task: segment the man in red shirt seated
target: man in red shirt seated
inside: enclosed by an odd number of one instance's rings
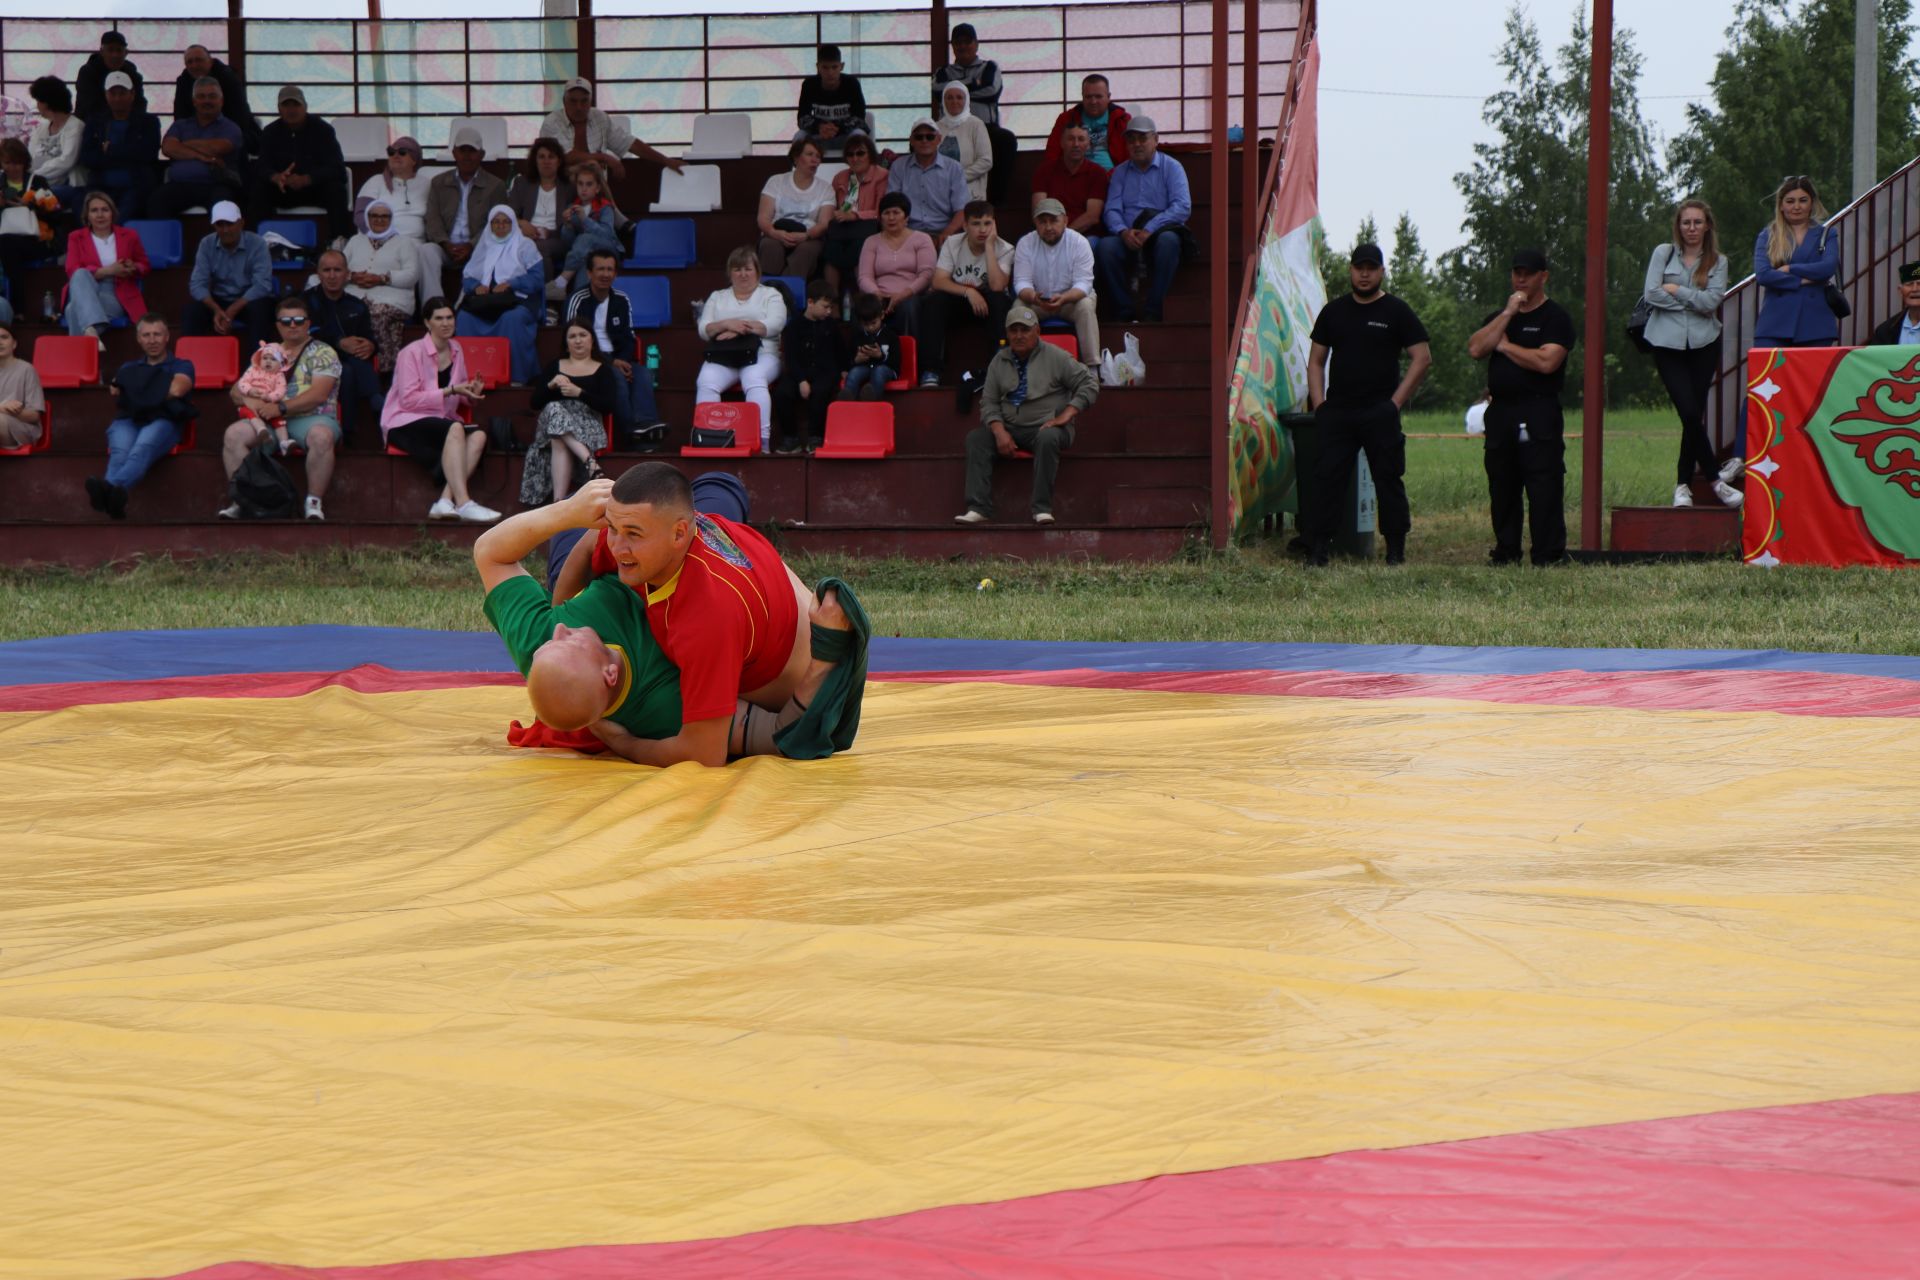
[[[640,738],[605,720],[591,727],[612,751],[638,763],[664,766],[689,761],[717,767],[735,755],[776,754],[805,758],[847,749],[857,726],[867,633],[864,616],[845,584],[829,578],[815,595],[785,565],[766,538],[747,525],[695,511],[689,482],[674,466],[646,461],[626,471],[614,482],[598,538],[581,540],[556,586],[555,600],[564,600],[589,578],[616,572],[622,583],[645,597],[647,623],[657,644],[680,673],[681,725],[678,733],[663,739]]]
[[[1032,208],[1037,216],[1040,204],[1049,199],[1058,201],[1063,208],[1068,228],[1090,238],[1104,234],[1102,215],[1111,173],[1090,159],[1088,133],[1082,125],[1072,123],[1062,131],[1062,151],[1043,160],[1034,175]]]

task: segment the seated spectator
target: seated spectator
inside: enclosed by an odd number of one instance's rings
[[[353,437],[361,404],[372,401],[377,421],[380,405],[379,381],[373,364],[377,349],[369,304],[348,291],[349,263],[343,251],[329,249],[321,253],[316,265],[317,282],[304,292],[309,308],[309,331],[313,339],[333,348],[341,361],[341,378],[337,395],[342,443]]]
[[[161,150],[170,162],[163,182],[151,201],[156,216],[178,218],[189,208],[236,200],[241,190],[240,167],[245,149],[241,129],[223,114],[223,94],[217,82],[205,77],[196,83],[193,92],[194,116],[174,121],[162,139]]]
[[[116,30],[108,30],[101,35],[98,50],[85,61],[75,76],[74,109],[82,120],[105,108],[104,85],[107,76],[117,71],[125,74],[130,78],[139,110],[148,110],[148,104],[144,91],[144,80],[136,64],[127,58],[126,38]]]
[[[530,402],[538,412],[536,431],[526,454],[519,499],[528,507],[543,505],[572,495],[574,466],[579,463],[581,484],[604,475],[594,455],[608,445],[605,420],[621,397],[612,367],[597,355],[594,332],[586,321],[576,319],[566,325],[564,354],[541,373]]]
[[[878,205],[888,188],[889,172],[875,163],[872,140],[858,135],[848,140],[842,153],[847,167],[832,180],[833,204],[823,249],[823,274],[837,297],[857,273],[860,253],[866,239],[878,230]]]
[[[1150,118],[1138,115],[1129,122],[1127,136],[1130,159],[1112,171],[1103,217],[1108,233],[1094,247],[1100,289],[1113,303],[1117,320],[1129,323],[1136,313],[1128,276],[1145,260],[1151,276],[1141,313],[1147,321],[1161,321],[1165,298],[1180,262],[1193,256],[1196,248],[1185,224],[1192,211],[1187,175],[1178,163],[1158,153],[1157,127]]]
[[[1063,111],[1053,124],[1043,152],[1045,161],[1057,160],[1064,152],[1066,130],[1079,126],[1088,133],[1088,158],[1105,172],[1128,158],[1125,136],[1131,115],[1125,108],[1111,101],[1107,77],[1096,73],[1083,77],[1081,102]]]
[[[658,414],[651,370],[635,359],[637,349],[631,299],[615,287],[619,266],[619,254],[603,249],[590,253],[585,276],[587,284],[568,299],[565,317],[567,323],[584,322],[594,335],[597,357],[612,368],[620,394],[612,409],[616,425],[628,443],[639,444],[636,433],[648,436],[647,443],[655,443],[652,437],[664,435],[665,424]]]
[[[427,335],[401,349],[395,361],[392,384],[381,413],[381,426],[386,446],[399,448],[428,468],[444,486],[427,513],[428,518],[486,523],[499,519],[501,513],[472,500],[469,485],[487,446],[485,429],[462,419],[471,416],[470,406],[482,397],[483,385],[478,377],[470,377],[459,344],[453,340],[456,326],[455,308],[438,296],[423,306]]]
[[[212,78],[223,92],[222,113],[242,131],[244,154],[253,155],[259,152],[261,128],[247,99],[246,87],[231,67],[211,55],[203,44],[188,45],[183,56],[184,69],[175,80],[171,118],[178,120],[195,115],[193,100],[194,85],[202,78]]]
[[[906,195],[892,190],[880,201],[880,231],[864,243],[858,270],[859,290],[879,297],[888,315],[898,313],[897,324],[902,332],[914,333],[919,297],[929,289],[938,257],[932,238],[910,226],[911,203]]]
[[[544,282],[539,252],[521,233],[509,207],[502,203],[489,210],[478,244],[462,271],[463,290],[455,332],[463,336],[497,336],[509,339],[511,378],[517,384],[527,384],[535,372],[536,352],[535,341]]]
[[[506,201],[505,183],[481,167],[486,152],[478,130],[469,125],[458,128],[451,137],[454,169],[437,174],[429,184],[424,230],[429,248],[440,255],[443,261],[464,267],[479,242],[484,238],[490,210]],[[427,254],[422,255],[422,272],[429,272],[432,265]],[[423,279],[421,287],[424,292],[429,284]]]
[[[1002,334],[1011,300],[1010,288],[1015,254],[1014,246],[998,236],[993,206],[982,199],[966,205],[966,234],[950,238],[939,252],[931,282],[931,290],[921,302],[918,317],[920,387],[939,387],[946,358],[946,335],[952,320],[972,317],[987,323],[990,338]]]
[[[279,118],[262,129],[261,147],[251,184],[249,215],[257,222],[282,208],[317,204],[327,211],[322,243],[340,247],[353,229],[348,215],[347,170],[334,129],[322,117],[309,113],[303,89],[292,84],[281,88],[278,100]]]
[[[696,403],[718,402],[723,392],[737,383],[746,399],[760,410],[761,450],[769,449],[772,422],[771,385],[780,373],[779,337],[787,321],[787,304],[781,289],[761,283],[756,250],[744,245],[731,252],[726,263],[731,287],[712,292],[704,303],[697,327],[701,339],[709,344],[696,378]]]
[[[170,352],[171,336],[166,319],[158,313],[146,313],[139,320],[135,330],[141,356],[122,365],[108,385],[115,402],[115,416],[106,429],[108,454],[104,476],[85,478],[84,485],[92,508],[114,519],[124,519],[130,491],[139,484],[154,463],[172,451],[197,413],[191,401],[194,379],[194,365]]]
[[[952,62],[935,73],[934,114],[941,114],[940,90],[948,81],[964,84],[969,93],[970,109],[987,126],[993,158],[986,198],[997,206],[1004,202],[1007,185],[1017,156],[1018,140],[1014,134],[1001,127],[999,107],[1004,82],[996,62],[979,57],[977,32],[971,23],[960,23],[951,32]]]
[[[576,197],[574,186],[564,172],[565,150],[555,138],[539,137],[533,143],[508,192],[507,202],[514,211],[522,232],[541,252],[544,272],[552,279],[558,277],[567,247],[562,237],[561,214],[575,205]],[[558,324],[560,317],[554,313],[551,322]]]
[[[810,140],[817,144],[823,155],[839,155],[851,136],[871,136],[872,125],[858,77],[843,74],[842,53],[836,44],[822,44],[817,48],[816,74],[802,80],[797,111],[798,129],[792,141]]]
[[[325,519],[322,501],[331,481],[340,434],[337,400],[341,369],[338,354],[329,346],[310,337],[310,308],[302,295],[290,295],[280,300],[273,314],[286,361],[286,396],[275,404],[248,396],[236,386],[230,394],[242,415],[228,427],[223,440],[223,466],[229,482],[251,449],[272,432],[274,424],[282,424],[287,434],[305,451],[306,492],[304,518],[318,522]],[[238,519],[242,515],[238,502],[231,502],[217,513],[221,519]]]
[[[965,84],[951,80],[941,89],[941,113],[936,121],[942,136],[939,146],[940,152],[960,165],[972,200],[985,198],[989,173],[993,165],[992,147],[985,124],[970,111]]]
[[[228,200],[215,204],[210,215],[213,231],[198,244],[189,282],[189,299],[184,312],[183,333],[190,336],[231,335],[240,327],[254,342],[271,340],[275,336],[274,301],[277,290],[265,241],[258,235],[246,229],[238,206]]]
[[[584,268],[589,254],[602,251],[620,255],[624,250],[616,232],[619,213],[607,190],[605,175],[595,163],[589,161],[576,164],[568,173],[575,198],[562,212],[560,219],[560,238],[565,250],[561,272],[547,287],[546,297],[557,304],[571,296],[573,281]]]
[[[0,234],[0,267],[7,276],[10,295],[25,307],[26,292],[25,273],[33,264],[47,257],[54,244],[53,219],[58,216],[59,207],[57,199],[43,178],[31,172],[30,156],[26,145],[17,138],[4,138],[0,143],[0,209],[25,208],[33,213],[38,230],[30,234],[23,231]]]
[[[768,178],[759,197],[757,223],[760,232],[758,259],[762,275],[794,275],[809,280],[818,266],[834,206],[833,185],[816,177],[823,157],[819,145],[808,138],[790,144],[791,171]]]
[[[104,353],[104,335],[112,320],[147,315],[140,283],[149,270],[149,261],[137,231],[117,225],[118,211],[111,196],[100,190],[85,197],[82,226],[68,234],[64,267],[68,279],[63,320],[70,336],[94,336]]]
[[[933,238],[936,246],[962,227],[964,208],[970,197],[961,165],[949,157],[939,154],[940,134],[938,124],[930,118],[921,118],[912,125],[909,138],[910,154],[896,159],[890,167],[888,194],[905,196],[914,212],[909,225]]]
[[[63,208],[72,209],[89,182],[87,172],[81,161],[83,121],[73,113],[72,97],[65,83],[55,76],[42,76],[33,81],[29,90],[41,119],[32,129],[27,140],[32,171],[44,179]]]
[[[365,209],[366,231],[353,237],[346,246],[347,291],[367,303],[373,332],[376,370],[391,373],[401,348],[404,328],[412,316],[419,273],[419,245],[395,231],[392,207],[383,199],[377,199]]]
[[[137,106],[130,80],[122,71],[108,75],[105,91],[107,109],[86,119],[81,140],[81,161],[95,187],[112,195],[123,218],[140,218],[158,181],[155,157],[160,149],[160,121]]]
[[[1062,132],[1060,152],[1043,160],[1036,170],[1033,185],[1033,210],[1049,199],[1062,206],[1066,227],[1089,239],[1096,238],[1105,232],[1102,218],[1110,174],[1088,157],[1089,135],[1083,125],[1068,125]]]
[[[825,280],[815,280],[808,285],[806,306],[801,317],[789,320],[782,333],[782,372],[771,394],[776,417],[775,452],[786,454],[814,450],[824,441],[827,411],[851,365],[851,351],[839,315],[839,291]]]
[[[1031,514],[1035,524],[1053,524],[1052,501],[1060,452],[1073,442],[1077,418],[1097,400],[1100,382],[1089,369],[1056,346],[1040,341],[1037,315],[1023,304],[1011,308],[1006,323],[1007,345],[996,354],[986,370],[980,425],[967,435],[966,509],[955,521],[975,525],[993,518],[992,470],[997,457],[1010,457],[1019,450],[1033,453]]]
[[[849,341],[853,352],[840,398],[851,400],[874,401],[884,397],[887,383],[898,377],[902,364],[900,334],[890,320],[888,311],[882,299],[871,293],[862,293],[855,298],[853,328]]]
[[[1900,266],[1897,273],[1898,287],[1902,308],[1876,327],[1871,333],[1870,346],[1920,346],[1920,262],[1908,262]]]
[[[9,322],[0,326],[0,447],[17,448],[36,443],[41,436],[41,419],[46,407],[44,392],[37,372],[29,361],[18,357],[16,339]]]
[[[368,178],[357,194],[355,211],[363,226],[367,210],[375,200],[386,202],[390,210],[393,236],[413,244],[417,270],[414,286],[420,303],[442,294],[440,283],[446,260],[445,248],[428,240],[427,221],[432,179],[419,171],[424,152],[419,143],[408,135],[389,143],[385,170]],[[408,306],[409,318],[414,311],[411,302]]]
[[[583,161],[597,163],[614,181],[626,177],[623,157],[629,154],[678,172],[684,168],[685,161],[665,155],[638,138],[600,109],[592,105],[593,89],[591,82],[583,77],[577,77],[567,82],[562,94],[562,108],[545,117],[538,132],[539,136],[554,138],[567,148],[566,160],[569,170]]]
[[[1041,321],[1057,318],[1069,320],[1075,327],[1081,360],[1093,369],[1099,363],[1100,335],[1096,311],[1094,251],[1087,239],[1066,225],[1065,212],[1059,201],[1050,198],[1040,202],[1035,212],[1035,228],[1020,240],[1015,251],[1012,288],[1017,301],[1033,310]]]

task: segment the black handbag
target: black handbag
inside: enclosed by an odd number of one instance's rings
[[[1837,319],[1845,319],[1851,315],[1853,309],[1844,294],[1835,282],[1835,278],[1829,278],[1824,284],[1824,298],[1830,309]],[[1823,228],[1822,250],[1824,251],[1827,237],[1830,232],[1830,226]],[[1836,265],[1836,278],[1840,272]]]
[[[513,455],[525,453],[525,447],[514,434],[512,418],[504,416],[493,416],[488,419],[485,427],[489,450],[500,454]]]
[[[1645,337],[1645,331],[1650,320],[1653,308],[1644,293],[1635,303],[1625,329],[1626,336],[1633,345],[1643,353],[1651,353],[1654,347]],[[1668,244],[1668,259],[1661,269],[1671,264],[1673,246]]]
[[[762,340],[757,334],[739,334],[717,341],[709,342],[702,357],[705,362],[736,370],[749,368],[755,364],[760,355]]]
[[[690,436],[690,447],[703,449],[732,448],[736,446],[736,435],[732,428],[693,427]]]
[[[485,320],[494,320],[522,304],[522,300],[511,289],[480,294],[470,291],[463,296],[458,308]]]
[[[775,220],[772,225],[775,230],[793,233],[806,234],[810,229],[809,224],[799,218],[791,216]]]

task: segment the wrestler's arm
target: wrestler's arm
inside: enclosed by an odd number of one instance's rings
[[[580,486],[564,503],[557,503],[520,513],[489,527],[474,544],[474,560],[484,586],[488,591],[511,578],[526,574],[521,562],[554,535],[571,528],[596,528],[604,525],[605,507],[612,488],[612,480],[597,479]]]
[[[591,568],[595,547],[598,540],[597,535],[593,537],[582,537],[575,542],[554,584],[552,599],[555,604],[563,603],[581,592],[593,578]]]
[[[596,722],[589,728],[614,753],[636,763],[660,767],[691,761],[709,767],[720,767],[728,762],[728,736],[733,717],[719,717],[683,725],[679,733],[667,739],[647,739],[637,737],[607,719]]]

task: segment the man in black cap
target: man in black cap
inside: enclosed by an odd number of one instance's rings
[[[101,35],[98,51],[90,56],[76,74],[73,114],[83,120],[108,109],[105,93],[105,77],[116,71],[125,72],[132,81],[135,111],[146,111],[148,106],[144,91],[144,80],[136,65],[128,57],[125,37],[118,30],[108,30]]]
[[[1309,409],[1315,413],[1319,451],[1311,499],[1302,491],[1301,522],[1313,565],[1326,565],[1337,509],[1351,481],[1356,455],[1364,450],[1378,495],[1379,528],[1386,542],[1386,563],[1403,564],[1411,514],[1404,484],[1405,442],[1399,417],[1432,365],[1428,333],[1408,303],[1383,291],[1384,261],[1379,246],[1363,242],[1350,253],[1350,294],[1333,299],[1322,309],[1313,326],[1307,376]],[[1403,351],[1410,357],[1404,376],[1399,369]],[[1335,355],[1331,380],[1326,376],[1329,354]]]
[[[193,92],[195,83],[204,76],[217,82],[222,92],[222,114],[241,129],[246,155],[258,154],[260,146],[261,127],[247,99],[246,87],[231,67],[211,54],[204,45],[192,44],[183,53],[183,71],[176,77],[172,116],[176,120],[190,118],[195,114]]]
[[[971,113],[986,124],[993,155],[993,165],[988,175],[987,200],[997,205],[1003,203],[1017,158],[1018,136],[1000,126],[999,104],[1003,88],[1002,76],[997,63],[980,57],[978,35],[972,23],[961,23],[952,28],[950,40],[953,56],[952,63],[935,71],[931,113],[936,119],[943,113],[942,96],[946,83],[959,81],[969,92]]]
[[[309,112],[303,90],[295,84],[282,87],[277,98],[279,118],[262,129],[260,153],[250,184],[248,217],[256,224],[283,208],[318,205],[326,211],[325,243],[341,248],[352,229],[348,208],[347,168],[334,130],[324,119]]]
[[[1903,264],[1898,270],[1899,290],[1904,309],[1874,328],[1869,345],[1902,346],[1920,345],[1920,261]]]
[[[1533,562],[1537,565],[1559,563],[1567,556],[1564,505],[1564,420],[1559,398],[1575,333],[1570,314],[1544,294],[1550,272],[1544,252],[1530,248],[1517,251],[1510,262],[1512,292],[1503,309],[1495,313],[1468,339],[1469,356],[1489,360],[1487,384],[1492,397],[1485,416],[1485,459],[1495,543],[1489,558],[1495,566],[1520,562],[1523,509],[1531,528]]]

